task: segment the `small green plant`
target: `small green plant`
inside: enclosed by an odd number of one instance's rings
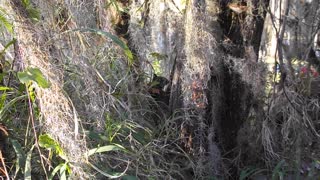
[[[0,51],[0,57],[2,57],[5,53],[8,48],[16,42],[16,39],[12,39],[10,42],[5,45],[2,51]]]
[[[15,177],[17,176],[18,172],[22,169],[23,169],[24,166],[26,162],[26,154],[25,154],[21,145],[17,140],[11,139],[10,138],[11,145],[12,145],[16,155],[15,169],[15,173],[14,177]],[[12,178],[14,179],[16,178]]]
[[[108,145],[95,148],[91,149],[86,153],[86,157],[88,157],[98,153],[103,153],[115,151],[121,151],[127,153],[129,152],[122,146],[118,144],[110,144],[112,145]],[[129,165],[129,162],[127,168],[121,173],[109,171],[103,170],[96,165],[95,165],[92,163],[88,162],[89,165],[98,172],[103,175],[111,179],[119,178],[120,177],[124,176],[126,172]]]
[[[87,28],[83,29],[76,29],[72,31],[89,32],[94,33],[96,34],[110,38],[110,39],[124,50],[125,55],[126,55],[128,60],[128,64],[129,66],[133,65],[134,61],[134,56],[133,54],[125,42],[124,42],[118,37],[108,32],[97,29],[94,29]]]
[[[8,13],[7,12],[4,8],[0,7],[0,24],[4,26],[7,30],[9,32],[12,34],[13,32],[13,25],[7,18]]]
[[[50,86],[49,82],[45,79],[42,73],[39,69],[35,68],[29,68],[22,72],[18,72],[17,76],[12,77],[12,85],[8,86],[0,86],[1,95],[0,98],[0,122],[5,123],[9,127],[13,128],[15,132],[15,136],[13,137],[9,136],[9,141],[13,149],[16,156],[15,161],[15,170],[14,175],[12,174],[14,178],[20,178],[22,175],[24,179],[31,179],[31,170],[36,166],[32,162],[35,157],[32,156],[34,147],[38,147],[33,143],[31,144],[28,142],[30,137],[32,138],[32,132],[30,135],[29,127],[25,129],[15,128],[15,124],[10,120],[16,116],[17,109],[19,109],[19,114],[31,117],[28,119],[32,121],[33,131],[35,135],[34,120],[34,114],[37,110],[37,106],[35,106],[35,99],[36,95],[34,89],[32,85],[37,83],[41,88],[46,88]],[[20,142],[16,139],[25,139],[24,145]],[[25,136],[21,137],[23,131],[27,132]],[[5,72],[5,68],[3,75],[9,75]],[[22,174],[19,174],[20,171]],[[29,125],[29,121],[27,127]]]
[[[40,19],[40,11],[36,8],[33,7],[30,0],[22,0],[22,4],[24,8],[25,8],[28,13],[29,18],[33,21],[36,22],[38,22]]]
[[[39,146],[49,151],[49,157],[50,161],[53,157],[53,153],[54,154],[59,157],[64,161],[60,163],[56,166],[49,177],[50,180],[53,179],[53,178],[57,173],[59,170],[60,179],[66,179],[67,175],[67,174],[71,174],[71,169],[69,165],[69,161],[62,148],[59,143],[55,140],[48,134],[43,134],[39,136]]]
[[[114,138],[115,138],[122,127],[122,124],[119,122],[114,121],[111,117],[110,114],[108,114],[106,115],[105,126],[105,134],[107,135],[109,143],[112,143]]]
[[[272,173],[272,180],[283,179],[285,174],[285,172],[283,170],[283,166],[285,162],[284,160],[281,160],[275,167]]]
[[[98,154],[106,154],[104,155],[113,154],[122,154],[132,156],[134,157],[136,149],[132,149],[129,141],[134,141],[139,144],[144,145],[148,144],[151,140],[151,133],[147,130],[134,124],[134,123],[123,121],[117,120],[108,113],[105,120],[105,131],[102,133],[97,133],[90,131],[87,133],[89,138],[93,140],[97,143],[96,147],[89,150],[85,155],[89,160],[91,156]],[[121,172],[114,172],[112,168],[108,168],[103,166],[99,166],[99,163],[88,162],[91,167],[102,175],[106,177],[111,179],[118,178],[132,180],[138,179],[134,176],[126,174],[126,170],[127,171],[130,164],[128,161],[127,168]]]
[[[113,6],[117,11],[118,12],[124,13],[128,13],[128,8],[124,8],[118,5],[118,4],[117,0],[110,0],[110,2],[106,5],[106,9],[110,7],[111,6]]]
[[[162,75],[160,74],[162,73],[161,66],[160,62],[166,59],[167,57],[167,55],[164,55],[156,52],[152,52],[151,54],[150,52],[150,55],[153,59],[152,64],[153,70],[154,68],[154,73],[157,75]]]

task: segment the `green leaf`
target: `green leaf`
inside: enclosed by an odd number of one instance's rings
[[[125,174],[126,170],[124,172],[120,173],[110,172],[112,173],[108,172],[105,172],[100,169],[89,162],[88,164],[94,169],[103,175],[109,178],[110,179],[115,179],[119,178]]]
[[[99,35],[108,37],[109,38],[115,43],[121,47],[123,49],[129,49],[128,47],[121,39],[114,35],[108,32],[97,29],[86,28],[84,29],[76,29],[73,31],[88,32],[94,33]]]
[[[34,146],[35,145],[33,145],[29,152],[28,152],[25,164],[24,175],[24,179],[27,180],[31,180],[31,161],[32,153]]]
[[[50,175],[48,179],[48,180],[52,180],[58,171],[59,171],[60,176],[60,180],[65,179],[67,179],[67,174],[65,173],[70,173],[70,171],[69,162],[64,162],[66,163],[62,163],[55,167],[54,169]]]
[[[67,163],[65,163],[60,169],[60,177],[61,175],[60,180],[67,180],[67,174],[66,176],[67,168]]]
[[[13,88],[2,86],[0,86],[0,91],[2,91],[13,90]]]
[[[54,168],[54,169],[50,175],[48,179],[51,180],[52,180],[55,175],[65,164],[66,163],[62,163],[60,164]]]
[[[29,96],[32,102],[35,102],[36,97],[36,93],[33,86],[29,86],[28,89]]]
[[[26,160],[26,156],[22,149],[22,147],[18,141],[13,139],[10,139],[10,141],[12,145],[17,157],[16,166],[16,170],[15,174],[17,174],[19,172],[20,168],[22,168],[25,164]]]
[[[0,118],[1,120],[4,119],[4,116],[7,111],[8,111],[9,107],[10,107],[15,103],[20,100],[23,100],[27,98],[27,95],[22,95],[24,96],[19,96],[15,98],[9,102],[2,108],[0,110]]]
[[[7,13],[3,8],[0,8],[0,24],[3,24],[4,26],[8,31],[8,32],[12,34],[13,32],[13,27],[12,23],[10,23],[8,19],[5,17]]]
[[[257,168],[248,168],[246,169],[241,171],[239,180],[244,180],[248,178],[258,170]]]
[[[125,13],[129,13],[128,10],[124,9],[118,5],[117,0],[111,0],[111,2],[107,5],[107,9],[110,5],[113,5],[116,9],[116,11]]]
[[[149,133],[148,135],[145,131],[141,130],[143,131],[133,132],[132,131],[132,135],[134,138],[135,139],[140,143],[144,145],[148,143],[150,140]]]
[[[96,153],[99,153],[113,151],[117,151],[122,150],[120,151],[125,151],[125,148],[119,145],[107,145],[105,146],[104,146],[92,149],[87,152],[87,156],[90,156]]]
[[[95,140],[105,141],[108,142],[109,140],[109,138],[108,137],[98,133],[91,131],[87,131],[86,134],[90,139]]]
[[[281,172],[281,169],[283,165],[285,162],[284,160],[281,160],[276,166],[273,171],[272,176],[272,180],[274,180],[279,179],[277,177],[281,178],[283,176],[283,172]]]
[[[30,17],[33,21],[34,22],[38,22],[40,19],[40,13],[39,9],[35,8],[31,6],[27,7],[26,9],[28,13],[29,19]]]
[[[26,7],[30,6],[30,0],[22,0],[22,3],[24,7]]]
[[[39,146],[48,150],[52,150],[56,152],[58,156],[59,156],[63,159],[67,161],[68,161],[68,160],[61,147],[59,143],[52,138],[49,134],[44,134],[39,136]]]
[[[22,0],[22,3],[24,7],[28,13],[28,17],[32,19],[33,21],[38,22],[40,18],[40,11],[36,8],[33,7],[30,1],[31,0]]]
[[[47,88],[51,86],[50,85],[48,81],[45,78],[41,71],[37,68],[28,68],[28,69],[22,72],[18,72],[18,77],[21,83],[26,84],[27,84],[31,81],[32,81],[36,82],[39,86],[43,88]]]
[[[4,54],[7,49],[16,42],[16,39],[12,39],[9,43],[4,46],[4,48],[0,53],[0,57]],[[1,16],[1,15],[0,14],[0,16]],[[1,21],[1,20],[0,19],[0,21]]]
[[[58,145],[58,143],[48,134],[42,134],[44,135],[40,135],[39,138],[39,146],[45,148],[49,150],[55,150]]]
[[[0,109],[2,109],[5,105],[5,104],[7,97],[7,93],[5,92],[1,94],[0,101]]]
[[[89,32],[94,33],[103,36],[105,36],[111,39],[111,40],[122,48],[129,61],[129,65],[132,65],[134,60],[134,58],[133,54],[129,48],[126,44],[125,42],[124,42],[118,37],[108,32],[97,29],[86,28],[84,29],[76,29],[72,31]]]

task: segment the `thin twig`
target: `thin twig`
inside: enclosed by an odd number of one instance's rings
[[[2,152],[0,149],[0,158],[3,168],[3,170],[7,179],[10,180],[10,178],[7,170],[6,167],[3,156],[2,157]]]
[[[47,180],[48,178],[48,177],[44,163],[42,154],[38,143],[38,139],[36,130],[35,125],[33,111],[33,107],[31,98],[29,92],[27,85],[25,85],[28,97],[29,113],[32,125],[33,133],[34,131],[35,144],[39,153],[40,157],[41,164],[45,174],[46,178]]]

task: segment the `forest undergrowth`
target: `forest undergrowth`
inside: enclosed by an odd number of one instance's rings
[[[267,178],[271,179],[310,178],[320,178],[320,132],[319,77],[315,75],[316,71],[311,65],[304,71],[299,70],[282,85],[276,70],[268,73],[255,74],[258,72],[266,72],[265,64],[261,63],[247,63],[242,57],[225,56],[223,67],[227,78],[239,80],[243,89],[250,87],[251,92],[246,92],[246,98],[255,97],[247,101],[249,105],[244,122],[231,141],[236,143],[236,147],[226,153],[221,142],[216,144],[221,150],[221,171],[214,176],[197,173],[202,168],[192,143],[197,141],[184,125],[186,123],[185,108],[170,110],[168,82],[156,73],[161,70],[160,64],[139,58],[138,54],[146,50],[134,49],[129,38],[114,30],[115,25],[127,28],[124,14],[128,14],[130,10],[126,0],[120,3],[115,0],[105,1],[97,0],[90,2],[75,1],[69,2],[54,0],[44,2],[40,0],[28,1],[13,0],[0,2],[0,22],[2,35],[0,44],[0,176],[6,179],[111,179],[187,179],[194,176],[200,179],[252,179]],[[158,59],[166,58],[160,53],[150,52],[149,58]],[[209,164],[217,159],[205,159],[204,164]],[[207,133],[208,139],[215,136]],[[216,141],[225,137],[215,137]],[[263,112],[258,111],[260,106]],[[256,81],[252,82],[252,76]]]

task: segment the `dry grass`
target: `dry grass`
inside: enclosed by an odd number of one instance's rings
[[[318,116],[320,111],[318,98],[308,97],[286,87],[285,91],[280,91],[270,104],[267,118],[263,121],[262,142],[266,153],[266,162],[270,167],[274,167],[275,163],[280,160],[280,156],[283,159],[287,159],[292,169],[296,168],[298,162],[298,167],[300,167],[302,163],[309,163],[319,156],[317,152],[319,147],[319,121]]]

